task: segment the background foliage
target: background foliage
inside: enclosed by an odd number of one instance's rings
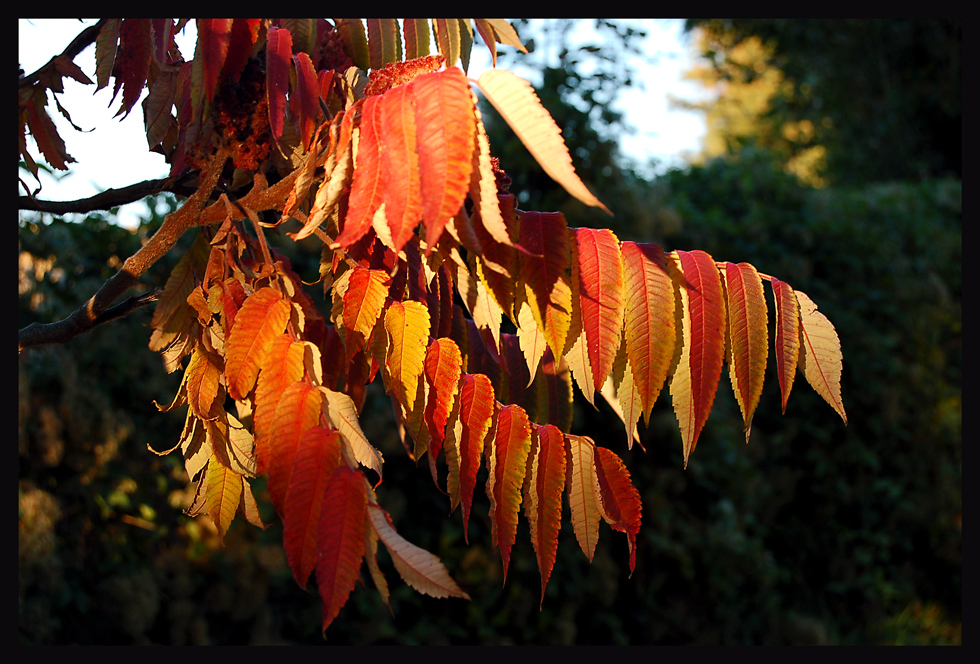
[[[567,45],[564,66],[545,71],[541,99],[563,130],[579,172],[616,214],[612,226],[621,240],[659,241],[667,249],[703,248],[719,260],[747,261],[809,293],[838,329],[845,358],[842,390],[850,418],[848,427],[830,417],[816,393],[799,389],[781,416],[775,376],[770,376],[746,447],[737,406],[725,379],[708,425],[686,472],[670,402],[661,399],[642,437],[646,451],[624,449],[622,426],[607,408],[578,403],[574,428],[621,453],[645,504],[635,573],[628,579],[625,538],[616,534],[600,539],[592,566],[577,552],[570,526],[563,528],[555,570],[540,612],[538,568],[522,521],[505,587],[498,554],[491,550],[485,498],[479,495],[466,547],[458,514],[446,518],[445,502],[425,470],[405,461],[387,402],[370,398],[362,420],[368,438],[391,460],[378,493],[403,537],[438,555],[474,601],[435,600],[393,583],[390,615],[374,592],[358,588],[329,631],[329,643],[477,644],[804,643],[959,643],[961,630],[961,180],[944,165],[881,173],[897,136],[887,132],[877,147],[827,137],[826,188],[814,190],[785,166],[793,156],[758,143],[734,145],[721,157],[644,182],[616,154],[614,123],[596,121],[630,78],[622,75],[584,102],[573,98],[587,54],[627,48],[637,39],[623,31],[607,32],[603,44]],[[186,476],[176,456],[156,457],[145,446],[163,451],[175,444],[181,421],[156,412],[153,401],[168,402],[178,383],[146,348],[150,313],[138,312],[61,346],[33,349],[19,358],[19,632],[22,643],[321,643],[318,599],[297,587],[282,554],[280,525],[262,531],[237,522],[221,547],[208,518],[185,518]],[[110,224],[111,215],[91,215],[79,224],[22,212],[19,228],[19,326],[62,318],[85,300],[158,225],[171,201],[159,198],[136,234]],[[522,163],[516,139],[495,133],[488,118],[494,152],[528,197],[527,208],[564,211],[571,226],[609,224],[533,177],[539,170]],[[785,78],[829,79],[833,64],[815,57],[808,73],[771,46]],[[277,238],[298,272],[312,280],[320,257],[306,245]],[[885,59],[906,81],[936,65],[918,50]],[[798,30],[827,31],[845,45],[859,26],[802,23]],[[154,267],[143,288],[161,287],[181,248]],[[739,28],[766,44],[781,23]],[[915,86],[903,95],[910,109],[924,105]],[[879,28],[898,34],[919,34],[895,21]],[[840,112],[827,94],[826,113]]]

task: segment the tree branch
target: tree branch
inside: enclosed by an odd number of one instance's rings
[[[181,184],[190,178],[191,174],[178,178],[164,178],[145,181],[117,189],[108,189],[91,197],[72,201],[53,201],[39,200],[29,196],[18,196],[18,209],[45,212],[55,214],[84,213],[99,210],[108,210],[112,208],[137,201],[147,196],[166,191],[177,193]]]
[[[30,325],[19,331],[19,352],[33,346],[55,343],[65,343],[76,336],[86,333],[102,322],[124,314],[116,314],[107,319],[112,303],[137,282],[144,272],[171,249],[178,239],[187,229],[199,225],[202,211],[215,188],[229,153],[223,148],[217,152],[201,175],[200,187],[180,208],[167,216],[162,226],[143,247],[125,261],[121,269],[103,285],[97,293],[67,318],[55,323]],[[132,304],[123,303],[115,310],[128,312],[136,307]]]
[[[24,88],[37,84],[41,79],[42,74],[48,69],[55,67],[54,61],[59,57],[66,56],[71,61],[88,46],[95,42],[102,27],[105,23],[107,19],[102,18],[95,24],[90,26],[77,35],[61,54],[52,58],[44,65],[31,74],[21,77],[18,84],[19,88]]]

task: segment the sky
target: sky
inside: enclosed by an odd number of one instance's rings
[[[166,176],[170,170],[161,155],[147,151],[141,106],[137,104],[125,119],[113,118],[121,100],[112,101],[112,84],[93,95],[94,86],[84,85],[65,77],[65,93],[58,96],[62,105],[82,132],[75,131],[50,102],[48,108],[70,155],[78,162],[70,165],[71,171],[56,180],[42,173],[40,198],[47,200],[73,200],[90,196],[103,190]],[[623,153],[641,166],[654,159],[658,165],[646,170],[651,174],[685,164],[685,156],[698,152],[705,132],[704,115],[670,107],[669,98],[700,99],[705,93],[695,85],[682,79],[682,73],[692,65],[693,52],[682,31],[683,21],[676,19],[634,19],[649,32],[645,43],[646,61],[636,60],[634,64],[644,88],[627,90],[621,93],[617,106],[625,112],[627,121],[637,131],[622,140]],[[85,26],[94,23],[93,19],[19,19],[18,54],[20,65],[28,74],[62,51]],[[475,44],[468,74],[473,79],[490,66],[489,54],[481,44]],[[135,203],[121,208],[118,223],[128,227],[134,227],[146,209],[145,203]],[[196,36],[192,23],[177,37],[178,46],[188,59],[193,55]],[[94,81],[95,61],[93,44],[73,60]],[[27,174],[25,181],[34,189],[38,184]],[[29,143],[31,153],[38,158],[36,147]]]

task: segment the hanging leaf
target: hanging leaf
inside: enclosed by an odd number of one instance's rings
[[[351,469],[345,465],[340,465],[330,476],[322,500],[317,540],[316,578],[323,606],[323,632],[327,629],[346,602],[360,575],[361,563],[365,553],[365,531],[367,520],[367,488],[361,471]]]
[[[201,45],[200,55],[202,59],[204,90],[205,97],[208,102],[212,102],[219,80],[219,76],[228,54],[234,19],[197,19],[198,40]]]
[[[725,305],[718,271],[711,256],[702,251],[697,250],[692,252],[676,251],[674,265],[682,298],[683,346],[679,362],[670,386],[674,409],[680,426],[686,467],[688,458],[695,448],[698,438],[712,408],[725,354]]]
[[[598,525],[601,517],[598,479],[595,471],[594,454],[595,445],[590,437],[565,434],[567,460],[566,465],[566,487],[571,512],[573,528],[580,547],[590,562],[593,558],[598,537]]]
[[[633,485],[628,471],[620,458],[608,448],[596,447],[595,452],[596,471],[602,500],[604,517],[613,529],[627,534],[630,559],[630,573],[634,572],[636,552],[636,539],[641,523],[641,502],[639,494]]]
[[[601,229],[577,228],[573,230],[577,248],[579,287],[582,326],[585,334],[595,390],[600,390],[610,372],[620,344],[624,312],[624,282],[623,269],[618,240],[610,230]]]
[[[477,84],[491,103],[519,138],[545,172],[573,196],[587,205],[600,208],[610,214],[609,210],[590,192],[575,172],[568,150],[561,137],[561,131],[541,104],[530,83],[506,70],[493,69],[485,71],[479,78]]]
[[[791,286],[773,277],[770,282],[773,290],[775,305],[775,350],[778,376],[782,400],[782,411],[785,415],[787,402],[792,389],[799,357],[800,341],[799,316],[799,307],[796,295]]]
[[[846,425],[847,420],[840,393],[840,379],[842,367],[842,356],[839,339],[833,325],[817,308],[810,298],[801,291],[795,291],[800,307],[800,345],[803,351],[800,358],[800,367],[812,388],[835,409]]]
[[[533,425],[535,443],[533,458],[530,467],[530,481],[526,483],[528,497],[524,508],[530,524],[532,544],[536,554],[541,578],[541,599],[542,605],[548,581],[556,558],[562,511],[562,494],[565,486],[566,462],[564,434],[556,427],[551,425],[545,426]]]
[[[266,354],[277,336],[283,333],[289,319],[290,307],[279,292],[269,286],[257,291],[247,298],[236,316],[235,325],[229,337],[226,353],[225,376],[230,397],[242,401],[255,384],[259,369]]]
[[[422,200],[420,196],[420,168],[416,148],[416,118],[411,85],[401,85],[380,96],[380,127],[381,131],[380,160],[381,181],[385,184],[383,194],[384,210],[395,251],[401,251],[413,234],[422,214]]]
[[[403,19],[403,27],[405,46],[405,59],[410,60],[429,55],[430,49],[430,33],[427,19]]]
[[[317,542],[323,499],[329,479],[342,462],[340,434],[320,426],[314,426],[307,430],[299,441],[284,504],[283,519],[283,541],[288,563],[299,586],[305,589],[310,575],[316,566]]]
[[[376,211],[383,200],[385,182],[383,181],[380,154],[381,114],[379,108],[379,103],[383,96],[374,96],[364,99],[361,107],[360,134],[347,213],[341,233],[336,240],[336,244],[344,248],[348,248],[363,237],[370,227]]]
[[[398,400],[407,408],[411,408],[417,392],[418,380],[423,371],[425,352],[429,336],[429,318],[427,308],[419,302],[408,301],[404,302],[393,302],[386,311],[384,325],[390,339],[385,358],[385,364],[391,378],[394,392]]]
[[[266,58],[266,81],[269,124],[274,140],[278,141],[282,135],[284,127],[286,104],[286,97],[289,86],[289,77],[290,63],[292,56],[292,38],[288,30],[274,26],[269,26],[267,33]]]
[[[269,434],[268,459],[263,463],[260,459],[259,464],[268,468],[268,488],[271,501],[280,514],[284,514],[284,503],[287,492],[299,442],[302,436],[307,430],[321,422],[321,393],[308,382],[300,381],[286,388],[277,407],[272,428]]]
[[[568,233],[563,215],[556,213],[526,212],[521,219],[520,244],[534,257],[523,257],[521,261],[521,275],[528,301],[538,325],[552,350],[563,349],[570,324],[572,311],[570,262],[571,258]]]
[[[751,427],[752,418],[762,392],[768,353],[767,309],[761,279],[754,267],[747,263],[734,264],[729,262],[724,264],[728,309],[728,342],[731,358],[729,365],[731,382],[742,413],[747,443]]]
[[[493,544],[499,546],[503,562],[503,574],[506,581],[511,549],[516,538],[517,518],[522,498],[521,489],[524,481],[530,444],[530,425],[523,409],[515,405],[499,407],[493,445],[493,464],[490,471],[494,474],[492,486],[488,481],[487,487],[490,500],[490,514]]]
[[[461,355],[455,342],[447,338],[433,340],[428,346],[424,363],[424,375],[429,388],[429,393],[425,407],[425,421],[428,427],[430,438],[429,452],[433,465],[442,447],[449,415],[454,406],[458,384],[461,372]]]
[[[208,463],[205,479],[207,511],[218,532],[219,537],[222,541],[236,513],[241,499],[242,489],[241,476],[224,466],[212,455]]]

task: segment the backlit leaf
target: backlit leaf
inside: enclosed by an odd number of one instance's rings
[[[772,277],[771,282],[775,304],[775,350],[778,376],[782,400],[782,411],[785,415],[787,402],[792,389],[798,363],[800,346],[799,304],[795,293],[790,285]]]
[[[283,519],[283,541],[288,563],[299,586],[305,589],[310,575],[316,566],[317,542],[323,499],[329,479],[342,462],[340,434],[320,426],[314,426],[307,430],[299,440],[284,504]]]
[[[527,459],[530,447],[530,425],[523,409],[515,405],[504,405],[498,410],[496,428],[492,446],[494,459],[491,471],[494,475],[493,485],[487,485],[490,502],[490,516],[493,527],[493,544],[499,546],[503,562],[503,574],[506,581],[511,549],[516,538],[517,520],[522,497],[521,491],[526,471]]]
[[[568,233],[564,218],[560,213],[526,212],[521,219],[520,244],[534,256],[524,256],[521,260],[521,275],[528,301],[538,325],[552,350],[563,349],[571,320],[572,303],[571,274],[571,254]]]
[[[439,559],[432,554],[410,543],[399,535],[394,528],[386,511],[376,504],[372,503],[368,505],[368,515],[375,530],[387,549],[402,579],[410,586],[419,592],[437,598],[458,597],[469,600],[469,596],[457,585]]]
[[[346,249],[358,241],[370,228],[376,211],[383,201],[385,183],[383,182],[380,154],[381,113],[379,107],[382,96],[370,96],[362,101],[361,111],[360,130],[353,177],[347,212],[341,233],[336,240],[336,244]]]
[[[283,334],[274,339],[265,358],[257,380],[255,395],[255,407],[253,418],[258,474],[263,474],[268,470],[270,435],[275,418],[276,410],[286,388],[302,379],[304,374],[304,345],[300,342],[294,342],[290,335]]]
[[[620,458],[609,449],[597,446],[595,458],[597,475],[603,506],[603,513],[612,529],[627,533],[630,559],[630,573],[634,572],[636,552],[636,537],[641,525],[641,500],[638,492],[633,485],[628,471]]]
[[[429,336],[429,317],[427,308],[421,303],[413,301],[392,302],[385,314],[384,324],[390,340],[385,358],[385,363],[391,379],[395,393],[399,401],[408,407],[413,403],[416,394],[418,380],[423,371],[425,353]]]
[[[259,369],[268,351],[276,337],[284,332],[290,313],[290,305],[277,290],[267,287],[257,291],[247,298],[236,316],[235,325],[227,342],[226,355],[225,376],[229,395],[236,400],[243,400],[255,384]]]
[[[724,265],[728,307],[728,335],[731,358],[729,367],[731,382],[742,413],[747,443],[751,427],[752,417],[760,398],[764,381],[768,351],[767,305],[765,301],[761,279],[753,266],[747,263],[735,264],[728,262]]]
[[[426,228],[426,242],[429,248],[436,244],[446,224],[460,210],[470,185],[476,129],[474,106],[466,79],[459,69],[450,66],[447,70],[420,75],[412,82],[417,128],[417,144],[423,220]]]
[[[383,196],[385,215],[391,233],[393,249],[400,252],[411,236],[421,217],[423,204],[419,189],[420,176],[419,161],[416,151],[416,118],[412,92],[414,84],[397,86],[379,97],[381,138],[380,157],[381,178],[384,184]]]
[[[620,344],[624,312],[624,284],[623,269],[618,240],[610,230],[602,229],[578,228],[573,230],[577,248],[579,287],[582,326],[585,334],[594,388],[599,390],[610,372]]]
[[[429,388],[429,394],[426,400],[425,411],[425,421],[428,427],[430,436],[429,454],[434,462],[442,448],[449,416],[454,406],[461,370],[461,355],[455,342],[447,338],[433,340],[428,346],[424,363],[424,375]]]
[[[491,426],[493,417],[494,391],[489,378],[482,374],[463,374],[459,397],[459,419],[462,423],[461,434],[459,441],[459,477],[464,533],[468,543],[468,524],[477,477],[486,438]]]
[[[837,411],[846,425],[847,421],[840,392],[840,379],[842,367],[842,356],[839,339],[832,323],[819,311],[814,303],[804,292],[795,290],[800,309],[800,341],[802,349],[800,367],[811,386],[822,397]]]
[[[536,443],[531,468],[530,482],[526,483],[528,490],[528,501],[525,505],[525,512],[530,523],[531,537],[541,576],[541,596],[543,601],[545,591],[556,557],[562,512],[562,494],[565,486],[566,462],[564,434],[556,427],[551,425],[544,426],[534,425]]]
[[[206,490],[207,510],[218,532],[219,537],[222,541],[236,513],[241,499],[242,489],[241,476],[224,466],[212,455],[207,467],[205,478]]]
[[[343,393],[333,391],[321,386],[319,388],[323,397],[322,404],[324,414],[329,424],[341,433],[344,440],[350,448],[357,462],[371,469],[381,478],[382,474],[383,458],[381,454],[368,440],[360,426],[357,409],[351,397]]]
[[[561,131],[541,104],[530,83],[506,70],[492,69],[486,71],[479,77],[477,84],[491,103],[519,138],[545,172],[573,196],[587,205],[609,211],[586,187],[575,172],[568,150],[561,137]]]
[[[292,37],[288,30],[274,26],[269,26],[267,33],[266,58],[266,80],[269,121],[273,137],[277,141],[282,135],[284,127],[286,103],[286,97],[289,85],[290,61],[292,57]]]
[[[667,271],[663,251],[658,245],[627,242],[621,244],[625,284],[625,306],[624,327],[625,341],[632,378],[641,401],[644,416],[648,418],[667,377],[675,350],[675,302],[673,284]]]
[[[286,388],[277,407],[269,438],[268,451],[268,459],[263,466],[268,468],[268,489],[272,503],[281,515],[284,510],[284,503],[300,438],[307,430],[321,423],[321,392],[306,381],[299,381]]]
[[[598,480],[595,469],[594,456],[595,445],[591,438],[584,436],[565,435],[567,456],[565,485],[570,505],[573,527],[579,545],[590,562],[593,558],[598,537],[598,527],[600,519],[600,497]]]
[[[367,526],[367,487],[362,473],[342,464],[330,476],[322,500],[317,539],[316,577],[323,608],[323,631],[327,629],[346,602],[360,575],[360,566],[365,553],[365,542],[364,531]]]
[[[674,409],[680,426],[686,467],[688,458],[695,448],[701,431],[711,411],[720,376],[725,353],[725,331],[726,313],[719,273],[712,258],[702,250],[676,252],[675,268],[682,299],[683,346],[679,362],[670,386]]]

